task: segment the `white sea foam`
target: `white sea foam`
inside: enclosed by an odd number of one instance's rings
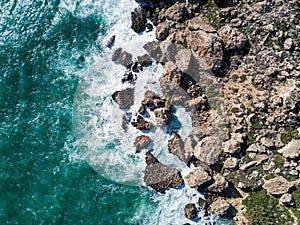
[[[143,174],[145,167],[144,152],[135,155],[133,143],[136,136],[142,133],[130,125],[127,132],[123,131],[121,125],[121,117],[124,113],[112,100],[111,96],[115,91],[124,89],[133,85],[120,83],[125,68],[112,62],[111,57],[112,51],[106,48],[100,55],[93,55],[94,64],[90,66],[88,70],[81,74],[81,80],[74,99],[74,129],[78,145],[81,149],[81,156],[99,173],[105,177],[119,183],[130,185],[143,185]],[[127,51],[140,55],[144,52],[141,45],[147,41],[155,40],[155,31],[141,34],[134,33],[130,27],[130,12],[138,5],[132,0],[113,1],[109,0],[95,1],[81,1],[79,8],[77,1],[66,0],[64,6],[79,16],[85,16],[95,10],[94,5],[101,9],[101,15],[105,18],[108,29],[107,35],[99,35],[98,42],[103,47],[112,35],[116,35],[116,40],[113,49],[121,47]],[[193,221],[186,219],[184,215],[184,206],[188,203],[195,203],[198,208],[198,198],[204,196],[196,190],[185,185],[177,189],[169,189],[164,195],[149,189],[152,193],[151,201],[158,207],[149,207],[147,201],[140,203],[139,210],[129,223],[150,225],[177,225],[186,223],[195,224],[231,224],[227,221],[221,222],[216,215],[204,216],[204,211],[198,211],[198,218]],[[151,147],[155,156],[163,163],[171,167],[175,167],[180,170],[184,177],[193,169],[188,167],[176,157],[168,153],[167,146],[168,140],[172,138],[172,134],[166,133],[164,129],[157,128],[148,133],[154,143]],[[134,114],[138,109],[143,98],[145,90],[151,90],[161,95],[158,78],[165,71],[161,65],[154,64],[139,74],[135,88],[135,104],[127,111]],[[173,127],[178,126],[178,132],[184,139],[192,132],[191,119],[188,114],[183,108],[178,107],[175,115],[180,123],[174,123]]]

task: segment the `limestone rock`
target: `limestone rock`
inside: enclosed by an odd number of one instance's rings
[[[146,148],[148,147],[151,141],[152,140],[148,137],[149,136],[143,135],[136,137],[134,144],[135,148],[136,148],[136,152],[139,152],[141,149]]]
[[[280,203],[285,205],[290,206],[294,205],[294,200],[291,194],[287,193],[285,194],[284,194],[280,197],[279,201]]]
[[[171,23],[167,21],[164,22],[159,24],[158,24],[156,28],[156,36],[157,40],[163,41],[164,40],[168,37],[170,28],[171,27]]]
[[[224,177],[219,174],[218,174],[213,177],[214,183],[212,185],[208,186],[208,191],[216,193],[220,193],[226,189],[229,185],[227,181]]]
[[[204,184],[212,179],[210,175],[205,171],[203,167],[196,167],[194,171],[185,176],[185,179],[187,183],[190,187],[200,186]]]
[[[215,200],[217,201],[212,202],[208,208],[209,211],[220,216],[222,216],[226,215],[229,211],[231,207],[231,206],[226,200],[222,199],[218,198],[220,199]]]
[[[238,164],[238,159],[233,157],[229,157],[231,158],[227,158],[224,163],[224,168],[229,169],[233,169],[237,168]]]
[[[158,127],[162,127],[168,125],[170,123],[171,119],[171,111],[167,108],[158,108],[154,110],[155,120],[156,118],[156,124]]]
[[[127,88],[121,91],[117,91],[112,95],[112,99],[118,104],[120,109],[126,109],[133,105],[134,103],[134,89],[132,88]]]
[[[165,15],[168,20],[171,20],[175,22],[182,22],[187,18],[188,14],[186,7],[185,8],[184,4],[176,3],[170,7],[165,11]]]
[[[191,203],[190,203],[188,204],[184,207],[184,209],[185,217],[189,219],[193,219],[196,218],[197,214],[197,210],[195,204]]]
[[[200,62],[201,66],[205,69],[209,69],[216,70],[220,69],[222,60],[223,58],[223,53],[222,42],[220,38],[217,34],[213,33],[208,33],[202,30],[198,30],[198,31],[189,32],[186,39],[187,44],[188,48],[192,50],[194,53],[196,57]]]
[[[216,33],[216,31],[214,27],[210,25],[210,23],[206,16],[204,17],[200,15],[188,21],[188,29],[191,31],[201,30],[206,32],[209,33]]]
[[[288,181],[284,178],[280,176],[279,176],[272,179],[265,181],[265,183],[263,186],[264,190],[265,188],[267,192],[274,195],[281,195],[287,193],[290,189],[293,186],[291,182]]]
[[[219,35],[225,44],[225,50],[230,51],[238,51],[243,50],[247,42],[247,37],[237,29],[226,25],[227,26],[223,26],[218,32]]]
[[[286,158],[293,159],[297,159],[300,155],[300,140],[293,140],[284,147],[278,150],[278,152],[284,156]]]

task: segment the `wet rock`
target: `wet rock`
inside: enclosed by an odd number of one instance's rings
[[[132,88],[127,88],[121,91],[117,91],[112,95],[112,99],[118,104],[120,109],[127,109],[131,107],[134,103],[134,89]]]
[[[221,64],[223,57],[223,53],[222,42],[220,38],[217,34],[213,33],[208,33],[202,30],[192,32],[188,33],[186,40],[188,48],[192,50],[199,61],[202,67],[205,69],[217,70],[221,68]]]
[[[184,213],[186,218],[191,219],[192,219],[196,218],[197,214],[197,210],[195,205],[196,204],[191,203],[187,204],[184,208]]]
[[[139,114],[144,115],[146,111],[146,107],[143,105],[142,104],[138,111]]]
[[[140,7],[136,8],[135,8],[133,12],[131,12],[131,27],[135,32],[139,33],[145,30],[146,18],[146,16],[144,10]]]
[[[151,153],[147,151],[146,154],[145,160],[147,165],[152,165],[158,163],[160,162],[152,155],[154,154],[151,154]]]
[[[198,203],[201,209],[205,209],[208,205],[208,202],[204,199],[200,197],[199,198]]]
[[[151,41],[153,42],[149,42],[143,46],[143,47],[156,62],[160,62],[162,57],[162,51],[161,51],[159,42],[155,41]]]
[[[167,167],[167,166],[159,162],[148,154],[148,157],[152,158],[151,159],[146,159],[146,163],[148,161],[145,171],[144,180],[146,184],[154,189],[159,192],[164,193],[165,193],[166,189],[170,187],[171,188],[177,188],[183,184],[183,180],[180,173],[177,169]]]
[[[212,180],[211,176],[207,173],[203,167],[196,167],[194,171],[189,173],[187,176],[185,176],[186,183],[191,187],[201,186],[202,185]]]
[[[132,60],[132,56],[131,54],[126,52],[127,51],[123,51],[120,56],[120,64],[126,67],[130,67],[133,63]]]
[[[113,35],[108,42],[107,41],[106,47],[110,48],[114,43],[115,41],[115,35]]]
[[[112,56],[112,61],[116,62],[117,61],[120,59],[120,56],[122,52],[122,48],[119,48],[115,50]]]
[[[145,135],[141,135],[141,136],[136,137],[134,144],[135,148],[136,148],[136,152],[139,152],[140,150],[148,147],[151,141],[150,137],[149,137]]]
[[[299,158],[300,154],[300,140],[293,140],[290,142],[284,147],[278,150],[278,152],[284,156],[286,158],[292,159],[296,159]]]
[[[134,74],[134,73],[130,71],[126,71],[121,80],[122,83],[126,83],[127,82],[131,84],[134,84],[137,78],[136,74]]]
[[[137,57],[138,61],[138,62],[142,67],[146,67],[151,65],[152,63],[150,56],[147,54],[143,54],[145,55],[139,56]]]
[[[225,44],[225,50],[230,51],[242,51],[245,46],[247,42],[247,37],[237,29],[226,25],[227,26],[223,26],[219,31],[218,29],[218,33],[222,40]]]
[[[212,213],[216,214],[220,216],[222,216],[226,215],[229,211],[231,207],[231,206],[226,200],[218,198],[218,199],[211,203],[209,207],[208,206],[208,210]]]
[[[291,182],[287,181],[286,179],[281,176],[279,176],[272,179],[265,181],[265,183],[263,186],[264,189],[269,193],[275,195],[281,195],[287,193],[290,189],[293,186]]]
[[[138,130],[149,130],[153,127],[152,126],[151,122],[147,121],[143,121],[139,123],[138,123],[136,127]]]
[[[171,111],[167,108],[158,108],[154,110],[155,120],[156,118],[156,124],[158,127],[162,127],[168,125],[170,123],[171,119]]]
[[[168,149],[169,153],[171,153],[175,155],[181,160],[185,162],[184,145],[184,143],[180,135],[176,133],[175,133],[173,138],[172,139],[168,141]]]

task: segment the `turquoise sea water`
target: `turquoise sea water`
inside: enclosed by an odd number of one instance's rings
[[[0,5],[0,151],[1,156],[0,167],[0,224],[98,224],[102,225],[117,224],[157,224],[168,225],[164,221],[174,221],[168,224],[177,224],[176,219],[169,218],[162,221],[164,210],[157,199],[157,193],[144,187],[120,185],[104,178],[93,170],[85,161],[81,159],[73,130],[72,119],[73,100],[80,77],[93,62],[93,56],[102,53],[102,45],[97,42],[99,35],[105,35],[111,25],[110,19],[103,12],[103,7],[109,7],[110,2],[116,4],[117,1],[92,0],[88,1],[38,0],[29,1],[25,0],[1,0]],[[170,195],[165,199],[171,199]]]

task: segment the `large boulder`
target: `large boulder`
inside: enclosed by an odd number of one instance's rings
[[[223,51],[222,42],[221,38],[216,34],[218,33],[209,33],[205,31],[201,30],[196,30],[198,31],[188,32],[186,39],[187,44],[188,48],[192,50],[199,61],[201,65],[204,69],[217,70],[221,68],[221,65],[223,57]]]
[[[168,147],[169,153],[176,155],[180,160],[185,161],[184,148],[184,143],[180,135],[176,133],[175,133],[173,138],[172,139],[168,141]]]
[[[150,137],[149,137],[145,135],[141,135],[137,137],[136,138],[134,143],[135,149],[136,147],[136,152],[139,152],[141,149],[146,148],[148,147],[151,141]]]
[[[187,8],[183,5],[185,4],[178,3],[176,3],[170,7],[165,11],[165,15],[168,20],[171,20],[175,22],[183,22],[188,17],[188,13]]]
[[[264,189],[269,193],[275,195],[282,195],[288,192],[293,186],[293,184],[292,183],[288,181],[284,178],[280,176],[279,176],[272,179],[265,181],[265,183],[263,186]]]
[[[118,104],[120,109],[127,109],[131,107],[134,103],[134,89],[132,88],[127,88],[125,89],[120,91],[116,91],[116,92],[112,94],[112,99]]]
[[[133,63],[132,58],[133,58],[131,54],[125,51],[123,51],[120,56],[120,64],[126,67],[130,67]]]
[[[219,198],[218,199],[211,203],[209,207],[208,206],[208,210],[212,213],[216,214],[220,216],[223,216],[229,213],[231,206],[226,200]]]
[[[164,22],[159,24],[158,24],[156,28],[156,36],[157,40],[163,41],[164,40],[168,37],[170,28],[172,24],[171,22],[167,21]]]
[[[192,219],[196,218],[197,214],[197,210],[195,205],[196,204],[191,203],[187,204],[184,208],[184,213],[186,218],[191,219]]]
[[[223,26],[219,31],[218,29],[218,33],[222,40],[225,45],[224,47],[226,51],[242,51],[245,46],[247,42],[247,38],[245,34],[242,33],[237,29],[227,25],[225,26]]]
[[[284,147],[278,150],[278,152],[284,156],[285,158],[294,159],[295,159],[299,158],[300,154],[300,140],[293,140]]]
[[[213,177],[214,183],[208,187],[208,191],[216,193],[221,193],[226,189],[230,186],[229,185],[227,181],[224,177],[219,174],[218,174]]]
[[[166,189],[170,187],[171,188],[177,188],[183,184],[183,180],[180,172],[176,169],[167,167],[167,166],[159,162],[158,161],[153,155],[148,153],[146,159],[147,166],[146,166],[144,178],[145,183],[157,191],[163,193],[165,193]]]
[[[201,186],[206,183],[212,180],[211,176],[207,173],[203,167],[196,167],[194,171],[189,173],[189,174],[185,176],[185,179],[188,185],[191,187]]]
[[[139,33],[145,30],[145,25],[147,21],[146,20],[146,15],[144,11],[141,7],[137,7],[139,8],[135,8],[133,12],[131,12],[131,27],[135,32]]]

